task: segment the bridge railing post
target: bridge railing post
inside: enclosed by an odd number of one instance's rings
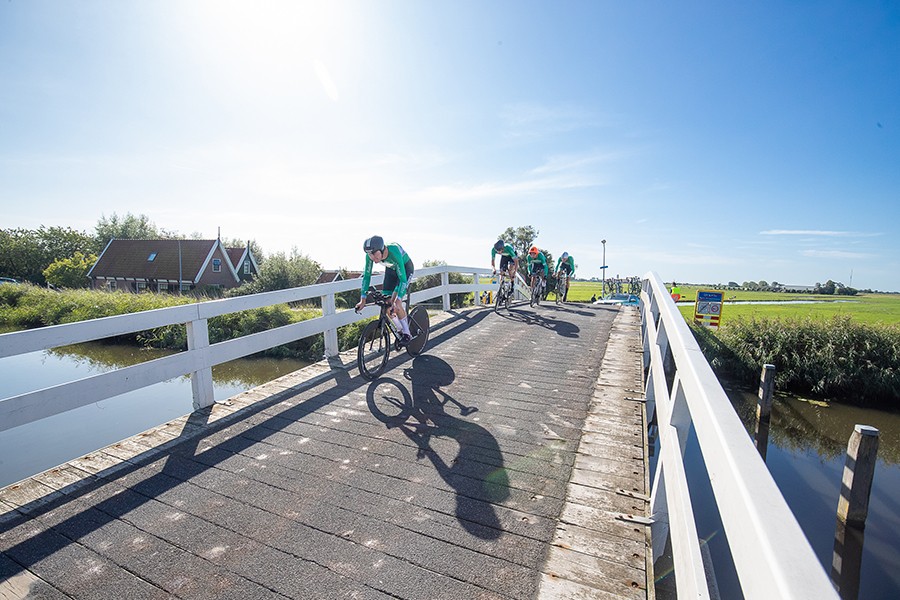
[[[479,307],[482,303],[481,300],[481,296],[482,292],[480,288],[480,277],[477,272],[473,272],[472,274],[474,285],[474,305]]]
[[[449,283],[449,273],[445,271],[441,273],[441,284],[443,292],[442,294],[443,306],[443,311],[449,311],[451,306],[450,302]]]
[[[324,330],[324,353],[326,358],[337,356],[339,353],[339,348],[337,332],[337,328],[332,328]],[[335,294],[333,292],[326,295],[321,296],[322,312],[325,317],[331,316],[336,314]]]
[[[206,367],[196,371],[192,372],[190,376],[192,389],[193,407],[196,410],[210,406],[214,403],[214,390],[211,367]],[[197,319],[186,323],[187,343],[189,351],[201,351],[209,347],[208,319]]]

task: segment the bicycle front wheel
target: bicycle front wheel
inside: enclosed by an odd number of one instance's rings
[[[505,299],[505,288],[504,284],[501,284],[498,289],[495,295],[495,312],[499,313],[500,307],[504,303]]]
[[[374,380],[385,370],[389,357],[391,343],[387,329],[382,327],[380,321],[371,321],[364,329],[359,341],[357,361],[360,374],[368,380]]]
[[[406,348],[408,353],[412,356],[417,356],[422,352],[427,342],[429,333],[429,317],[425,308],[417,305],[409,315],[409,323],[411,339]]]

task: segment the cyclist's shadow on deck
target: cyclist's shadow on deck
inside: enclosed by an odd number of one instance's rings
[[[501,503],[509,497],[508,475],[503,462],[503,456],[496,438],[482,426],[464,417],[478,411],[477,407],[465,405],[439,388],[452,384],[456,374],[448,363],[434,356],[420,355],[413,360],[412,367],[404,370],[404,376],[411,384],[411,394],[404,383],[393,379],[383,379],[372,382],[367,393],[367,400],[373,415],[391,428],[397,427],[418,446],[417,459],[429,459],[438,473],[456,492],[456,518],[467,532],[484,539],[496,539],[502,535],[502,526],[494,505]],[[443,445],[437,451],[430,443],[439,438],[450,438],[457,443],[458,448],[456,456],[449,456]],[[395,387],[401,398],[391,397],[394,392],[383,386]],[[386,403],[388,410],[380,408]]]
[[[559,336],[570,338],[578,338],[580,329],[577,325],[569,321],[555,317],[563,311],[548,306],[535,308],[530,308],[526,306],[525,308],[510,308],[506,314],[501,313],[502,317],[527,324],[537,325],[556,332]]]

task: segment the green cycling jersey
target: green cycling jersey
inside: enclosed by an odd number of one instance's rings
[[[574,278],[575,270],[575,264],[574,259],[570,254],[565,262],[560,258],[557,263],[555,270],[558,272],[562,264],[569,264],[569,276]]]
[[[406,263],[411,259],[399,244],[395,243],[390,243],[385,246],[387,254],[381,262],[387,269],[391,269],[395,271],[397,275],[398,283],[396,290],[398,298],[403,298],[407,292],[408,284],[408,275],[406,272]],[[366,296],[369,288],[374,262],[370,256],[366,253],[366,258],[365,267],[362,279],[361,292],[362,296]]]
[[[544,274],[545,278],[548,274],[549,270],[545,255],[539,251],[537,255],[533,258],[529,253],[527,260],[527,268],[530,273],[532,269],[532,264],[536,262],[540,262],[543,266]]]
[[[496,255],[499,254],[502,256],[507,256],[513,259],[517,258],[513,246],[509,244],[505,244],[504,249],[498,252],[493,246],[491,250],[492,264],[495,259]]]

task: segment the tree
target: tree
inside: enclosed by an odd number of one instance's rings
[[[95,238],[101,252],[112,239],[157,239],[161,237],[160,231],[152,221],[144,214],[136,216],[128,212],[125,217],[119,217],[115,212],[108,218],[102,215],[95,228]],[[176,238],[179,236],[167,231],[165,237]]]
[[[416,279],[410,286],[410,292],[427,289],[441,285],[441,274],[433,274],[425,277]],[[448,273],[448,283],[455,284],[465,283],[467,279],[471,282],[471,279],[460,273]],[[451,308],[458,308],[464,306],[465,294],[451,294]],[[432,260],[427,260],[423,262],[422,268],[437,266],[447,266],[446,261]]]
[[[72,257],[76,251],[85,254],[94,252],[94,239],[87,234],[70,228],[41,226],[38,230],[18,229],[0,230],[0,272],[5,276],[17,277],[41,285],[45,283],[43,271],[54,261]]]
[[[72,257],[64,259],[58,259],[43,271],[47,283],[57,287],[68,288],[84,288],[89,286],[90,281],[86,275],[97,260],[97,256],[92,254],[87,255],[76,251]]]
[[[835,282],[829,279],[821,289],[820,293],[827,295],[834,295],[836,288]]]
[[[520,258],[525,256],[528,250],[533,244],[538,235],[539,231],[530,226],[521,226],[516,228],[509,227],[498,237],[507,243],[512,245],[516,253]]]
[[[228,292],[228,296],[244,295],[311,285],[317,280],[322,270],[320,264],[307,256],[299,253],[297,249],[293,248],[289,256],[281,252],[275,254],[268,258],[260,268],[259,274],[253,282],[248,282]]]

